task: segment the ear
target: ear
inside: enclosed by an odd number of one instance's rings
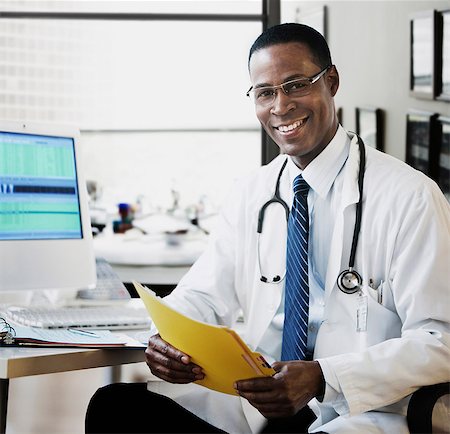
[[[332,96],[334,97],[339,87],[339,74],[337,70],[335,65],[332,65],[328,73],[326,78],[328,87],[330,90]]]

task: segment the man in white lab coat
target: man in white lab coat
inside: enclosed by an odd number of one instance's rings
[[[338,124],[333,98],[339,88],[339,77],[323,37],[311,28],[298,24],[283,24],[267,30],[256,40],[250,51],[249,68],[256,114],[263,127],[280,148],[281,154],[270,163],[237,182],[223,205],[219,220],[206,250],[165,301],[194,319],[234,327],[241,313],[245,321],[244,339],[250,347],[264,354],[276,371],[275,376],[241,380],[236,383],[237,396],[220,394],[192,382],[203,377],[202,368],[193,364],[188,357],[155,334],[151,337],[146,352],[147,363],[152,373],[164,381],[149,381],[148,391],[138,393],[136,385],[120,385],[99,390],[90,403],[86,424],[88,432],[120,432],[125,425],[127,432],[304,432],[351,433],[408,433],[405,417],[409,395],[421,386],[450,381],[449,269],[450,259],[450,206],[436,184],[424,175],[402,162],[372,148],[365,147],[364,185],[361,199],[358,181],[363,144]],[[292,182],[300,173],[308,184],[309,236],[309,309],[308,354],[305,360],[280,361],[283,336],[287,225],[285,208],[277,202],[266,207],[261,234],[257,233],[259,211],[274,194],[280,172],[285,161],[286,165],[279,179],[279,195],[291,208],[293,200]],[[344,293],[337,284],[340,273],[349,267],[357,204],[362,198],[362,214],[353,267],[363,280],[354,293]],[[107,425],[105,420],[125,406],[135,409],[138,401],[140,406],[134,424],[120,425],[118,415]],[[172,416],[161,418],[163,408],[169,408]]]

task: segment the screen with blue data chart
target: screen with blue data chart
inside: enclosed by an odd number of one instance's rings
[[[0,240],[17,240],[82,239],[82,231],[74,142],[73,138],[22,133],[0,132]]]

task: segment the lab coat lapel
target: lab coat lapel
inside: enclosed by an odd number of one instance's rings
[[[359,199],[358,181],[359,163],[359,148],[357,144],[356,135],[351,141],[348,160],[344,167],[345,172],[342,190],[342,199],[336,219],[331,244],[329,261],[327,271],[325,287],[325,298],[329,296],[336,283],[338,276],[342,270],[348,268],[348,261],[354,229],[356,204]]]

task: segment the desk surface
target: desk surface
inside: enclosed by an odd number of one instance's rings
[[[114,366],[145,361],[144,349],[117,348],[111,349],[57,348],[33,348],[11,347],[2,347],[0,353],[0,379],[7,379],[15,378],[34,375],[56,373],[84,369],[101,367]]]
[[[144,349],[118,348],[106,349],[65,348],[15,347],[2,347],[0,353],[0,434],[4,434],[6,431],[8,400],[9,380],[15,378],[43,374],[48,374],[100,367],[115,367],[120,365],[145,361]]]

